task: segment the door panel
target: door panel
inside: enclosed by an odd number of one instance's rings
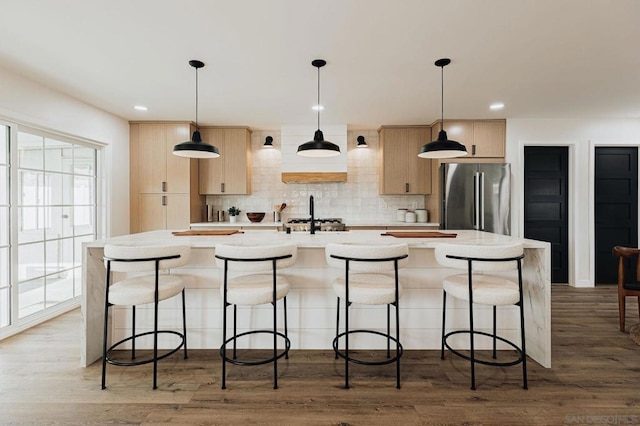
[[[595,151],[595,160],[594,193],[595,203],[594,207],[595,223],[595,284],[612,284],[617,282],[617,260],[611,251],[614,245],[637,247],[638,239],[638,148],[618,148],[598,147]]]
[[[525,201],[524,216],[524,236],[528,238],[551,242],[552,283],[568,283],[568,147],[525,147],[524,196]]]

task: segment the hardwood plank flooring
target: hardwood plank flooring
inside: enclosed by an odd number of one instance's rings
[[[612,286],[584,289],[555,286],[552,291],[552,369],[546,369],[529,361],[529,390],[521,389],[521,367],[501,368],[481,366],[477,368],[477,391],[469,390],[469,367],[467,362],[449,355],[441,362],[438,351],[407,351],[402,359],[402,390],[395,389],[394,365],[379,367],[351,366],[351,390],[343,390],[343,360],[335,361],[331,351],[296,351],[279,364],[279,390],[272,390],[272,367],[228,367],[227,390],[220,390],[220,362],[216,350],[192,350],[187,361],[176,355],[159,363],[158,390],[151,390],[151,365],[125,368],[108,366],[108,390],[100,390],[100,362],[85,368],[79,368],[80,312],[75,311],[0,342],[0,424],[248,424],[361,425],[384,424],[397,425],[460,424],[533,425],[582,424],[640,424],[640,348],[624,333],[618,331],[616,287]],[[635,301],[629,301],[627,325],[639,323]]]

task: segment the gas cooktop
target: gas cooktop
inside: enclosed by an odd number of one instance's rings
[[[345,231],[345,226],[341,218],[317,218],[315,222],[316,231]],[[290,218],[285,225],[285,231],[288,226],[293,232],[304,231],[310,231],[310,218]]]

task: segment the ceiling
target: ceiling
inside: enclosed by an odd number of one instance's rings
[[[207,125],[247,125],[255,129],[274,129],[283,124],[315,124],[316,120],[317,70],[310,63],[320,57],[328,62],[321,70],[321,123],[346,123],[352,130],[395,124],[429,124],[440,116],[441,74],[434,61],[445,56],[453,62],[443,70],[445,118],[640,118],[640,0],[335,0],[0,0],[3,22],[0,28],[0,66],[129,120],[195,120],[195,72],[187,62],[197,58],[207,65],[199,71],[199,123]],[[502,111],[490,111],[488,105],[500,101],[506,105]],[[150,108],[145,113],[132,109],[138,103]]]

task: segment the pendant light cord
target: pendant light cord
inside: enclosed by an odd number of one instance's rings
[[[195,102],[196,122],[196,129],[199,129],[198,122],[198,68],[196,68],[196,77],[195,81],[196,91]]]
[[[319,125],[320,117],[320,71],[320,67],[318,67],[317,70],[317,128],[319,131],[320,127]]]
[[[444,66],[442,66],[441,69],[441,129],[444,130],[444,85],[443,74]]]

